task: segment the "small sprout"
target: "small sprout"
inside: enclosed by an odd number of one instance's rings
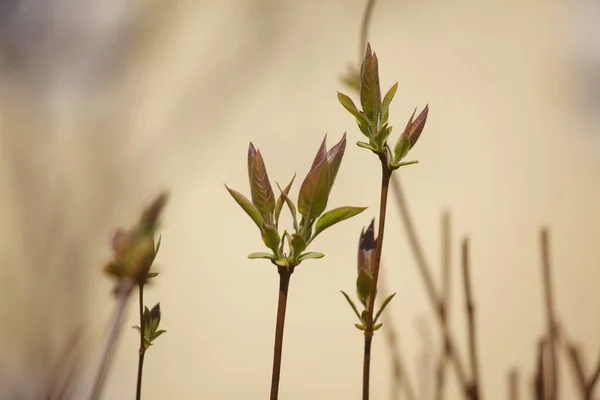
[[[341,207],[324,213],[330,193],[341,164],[346,144],[345,133],[341,140],[328,151],[325,137],[301,186],[298,199],[298,208],[290,198],[289,194],[295,175],[284,190],[277,184],[280,193],[276,201],[260,151],[251,142],[248,151],[248,169],[252,200],[248,199],[238,192],[225,186],[234,199],[251,218],[260,229],[262,241],[273,253],[258,252],[248,255],[252,259],[268,259],[278,267],[293,268],[303,260],[322,258],[324,254],[316,252],[304,252],[312,240],[326,229],[363,211],[363,207]],[[293,230],[284,230],[282,235],[278,232],[279,220],[285,203],[293,218]],[[286,240],[290,251],[285,252]],[[302,218],[298,221],[298,212]]]
[[[389,169],[394,170],[402,166],[416,163],[416,161],[402,162],[402,160],[414,146],[423,130],[428,115],[428,105],[413,122],[414,114],[409,121],[405,130],[396,143],[393,155],[387,143],[394,127],[388,125],[389,113],[389,108],[398,88],[397,82],[388,90],[382,100],[381,96],[377,56],[368,45],[361,69],[359,91],[360,103],[362,110],[358,109],[352,99],[342,93],[338,93],[338,99],[344,108],[354,116],[361,132],[368,138],[368,142],[357,142],[358,146],[369,150],[375,153],[380,157],[386,157]]]
[[[142,214],[138,224],[129,230],[118,229],[113,236],[112,241],[113,258],[106,266],[104,270],[108,274],[116,277],[121,284],[125,278],[138,284],[143,284],[149,279],[155,277],[158,273],[150,273],[150,269],[155,259],[160,246],[160,239],[155,243],[154,237],[158,224],[161,213],[166,203],[167,197],[166,193],[161,193]]]
[[[160,303],[157,303],[150,311],[146,306],[143,315],[143,324],[144,328],[143,333],[139,326],[133,326],[132,328],[136,329],[139,333],[144,335],[144,350],[147,350],[159,336],[166,332],[165,330],[158,330],[160,324],[161,316]]]
[[[364,308],[360,313],[356,305],[346,293],[341,291],[346,300],[360,321],[360,324],[354,324],[358,329],[362,331],[366,330],[369,315],[368,308],[373,284],[372,277],[377,240],[374,233],[374,224],[375,220],[373,219],[367,229],[363,229],[360,234],[358,250],[357,265],[358,274],[356,284],[356,291],[358,299]],[[382,324],[376,324],[384,310],[391,301],[395,295],[395,293],[386,298],[383,302],[379,310],[374,317],[371,325],[375,331],[381,328]]]

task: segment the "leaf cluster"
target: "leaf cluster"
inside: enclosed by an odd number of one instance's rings
[[[346,135],[344,134],[341,140],[327,151],[325,137],[301,186],[297,202],[293,202],[289,196],[290,190],[295,178],[283,189],[277,184],[280,193],[276,201],[261,152],[250,143],[248,151],[248,170],[251,193],[251,200],[234,190],[226,187],[233,198],[255,223],[260,230],[262,241],[272,252],[258,252],[250,254],[249,259],[262,258],[270,260],[279,267],[294,267],[304,260],[314,258],[322,258],[324,254],[316,252],[305,252],[309,244],[324,230],[365,210],[367,207],[341,207],[325,212],[330,194],[343,158],[346,146]],[[293,228],[279,233],[279,221],[284,203],[291,214],[293,222]],[[287,249],[284,247],[287,240]]]

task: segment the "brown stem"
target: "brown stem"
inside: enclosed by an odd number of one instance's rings
[[[508,376],[509,394],[509,400],[518,400],[519,398],[519,377],[518,372],[516,369],[512,369],[514,370],[511,370]]]
[[[137,377],[136,394],[136,400],[140,400],[141,398],[142,375],[145,352],[145,339],[144,341],[145,333],[144,314],[143,291],[144,286],[143,282],[138,284],[139,292],[139,307],[140,329],[140,343],[138,365]]]
[[[463,274],[468,325],[469,352],[471,361],[472,379],[470,390],[471,399],[476,400],[480,399],[480,391],[479,393],[480,382],[478,362],[477,351],[476,336],[475,315],[473,298],[471,286],[468,239],[464,239],[462,246],[462,254]]]
[[[426,290],[441,327],[452,364],[458,380],[464,394],[468,395],[469,386],[464,369],[463,364],[457,352],[455,342],[448,327],[443,325],[444,316],[446,312],[446,308],[435,287],[429,266],[426,260],[415,230],[414,224],[411,217],[403,192],[400,179],[397,176],[392,182],[392,188],[396,197],[398,207],[402,220],[415,260],[425,284]]]
[[[451,261],[451,240],[450,217],[449,212],[444,212],[442,216],[442,292],[441,296],[444,307],[444,311],[443,318],[441,322],[446,332],[448,330],[449,318],[450,289]],[[442,400],[443,398],[446,379],[446,365],[447,361],[450,357],[450,353],[446,343],[445,336],[442,339],[442,351],[439,357],[436,374],[435,400]]]
[[[545,365],[546,341],[547,340],[543,339],[538,342],[538,352],[536,373],[534,381],[534,398],[537,400],[546,400],[546,380]]]
[[[280,275],[277,316],[276,319],[276,326],[274,350],[273,366],[271,388],[270,400],[277,400],[279,387],[283,341],[285,319],[287,300],[288,289],[291,275],[293,272],[294,267],[278,267],[279,277]]]
[[[95,378],[93,384],[89,400],[98,400],[101,396],[108,371],[111,365],[115,347],[123,324],[126,305],[130,294],[134,287],[134,283],[124,278],[119,285],[117,292],[117,303],[113,312],[113,318],[109,330],[109,334],[106,340],[102,352],[100,364]]]
[[[359,46],[359,69],[363,59],[367,43],[368,30],[371,18],[371,15],[376,2],[376,0],[368,0],[363,16],[361,27],[360,41]]]
[[[372,340],[372,335],[370,336],[365,335],[364,346],[363,372],[363,400],[368,400],[369,398],[370,369],[371,346]]]
[[[554,298],[552,288],[548,232],[545,228],[541,230],[541,251],[544,287],[546,309],[548,329],[548,338],[549,370],[548,369],[549,376],[548,399],[553,400],[557,400],[558,386],[558,370],[556,349],[557,337],[556,322],[554,304]]]
[[[371,289],[367,311],[368,313],[364,335],[365,337],[365,351],[363,369],[363,400],[369,400],[370,361],[371,344],[373,333],[373,316],[375,301],[377,293],[377,286],[379,274],[382,253],[385,225],[388,193],[389,185],[392,172],[388,165],[387,158],[387,154],[383,152],[380,156],[382,168],[382,175],[379,216],[378,231]]]

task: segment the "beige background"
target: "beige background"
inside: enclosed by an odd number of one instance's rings
[[[133,2],[127,8],[111,0],[74,6],[59,0],[28,38],[17,23],[2,39],[0,163],[1,398],[34,398],[58,369],[53,364],[74,328],[81,327],[86,354],[77,398],[84,397],[111,308],[110,282],[99,270],[109,256],[108,241],[110,229],[131,223],[142,206],[161,188],[173,193],[164,219],[162,249],[157,261],[161,274],[146,298],[149,305],[161,301],[165,334],[147,354],[144,378],[144,399],[263,399],[268,395],[278,277],[268,262],[246,260],[247,254],[264,248],[253,224],[229,197],[222,183],[248,194],[245,157],[249,140],[261,149],[272,181],[287,182],[295,171],[302,179],[325,132],[331,145],[347,130],[350,144],[360,139],[358,128],[336,100],[336,90],[349,92],[338,80],[349,62],[355,62],[363,1],[203,1],[193,0]],[[585,64],[598,59],[593,1],[381,0],[374,11],[370,39],[379,57],[383,88],[400,82],[390,115],[397,135],[415,107],[431,106],[427,127],[413,154],[421,164],[400,170],[427,257],[439,276],[441,210],[452,212],[455,268],[461,237],[470,236],[482,374],[486,400],[506,398],[507,370],[518,366],[525,396],[535,363],[535,345],[545,330],[537,230],[543,225],[550,227],[557,306],[560,319],[582,346],[590,371],[599,351],[598,301],[600,216],[598,103],[582,100],[586,90],[593,95],[594,70]],[[333,229],[314,243],[313,250],[327,253],[323,260],[305,262],[292,277],[288,309],[280,398],[289,400],[359,398],[363,340],[338,290],[352,291],[355,277],[355,248],[361,227],[377,212],[379,175],[375,158],[353,145],[349,145],[329,205],[369,205],[366,213]],[[437,354],[441,340],[395,208],[391,209],[384,255],[386,286],[397,294],[390,309],[413,386],[420,387],[423,353]],[[133,398],[137,360],[137,335],[128,327],[123,333],[104,399]],[[375,335],[372,398],[389,398],[390,362],[383,335]],[[452,326],[465,359],[465,325],[459,269],[453,272]],[[563,399],[575,398],[570,370],[563,363],[560,388]],[[136,324],[135,305],[131,303],[126,327]],[[455,387],[450,387],[447,398],[461,398]]]

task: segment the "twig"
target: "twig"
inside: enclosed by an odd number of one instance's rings
[[[442,299],[444,312],[442,322],[445,328],[443,330],[449,330],[448,326],[449,322],[450,297],[451,255],[451,239],[450,216],[447,211],[442,214],[442,267]],[[438,362],[436,374],[436,381],[435,396],[436,400],[442,400],[444,394],[446,370],[446,365],[447,361],[450,357],[450,352],[448,348],[446,339],[443,335],[442,340],[442,350]]]
[[[469,251],[468,239],[464,239],[462,246],[462,259],[466,306],[468,322],[469,352],[471,361],[472,379],[470,390],[472,400],[476,400],[480,399],[480,381],[478,361],[477,351],[475,317],[474,305],[471,286],[470,274]]]
[[[361,64],[367,44],[368,30],[371,18],[371,15],[376,2],[376,0],[368,0],[365,10],[363,14],[363,18],[361,26],[361,30],[359,48],[359,69]]]
[[[536,373],[534,381],[534,395],[536,400],[546,400],[546,382],[545,363],[546,341],[547,340],[543,339],[538,342],[538,352]]]
[[[139,307],[140,329],[140,343],[138,365],[137,377],[136,394],[136,400],[140,400],[141,398],[142,375],[144,359],[145,355],[145,334],[144,311],[143,290],[144,286],[144,282],[140,282],[138,285],[139,291]]]
[[[519,398],[519,379],[518,372],[516,369],[512,369],[514,370],[511,370],[508,376],[509,394],[509,400],[518,400]]]
[[[270,400],[278,400],[278,394],[280,377],[283,341],[285,319],[287,302],[287,298],[290,278],[294,270],[293,266],[287,267],[278,267],[278,270],[280,278],[279,289],[275,339],[272,378]]]
[[[584,369],[579,350],[574,344],[567,344],[566,348],[571,364],[575,377],[578,389],[583,398],[586,398],[587,386]]]
[[[396,197],[398,207],[409,242],[411,248],[423,280],[432,305],[440,323],[452,364],[458,380],[464,394],[468,396],[468,383],[462,362],[457,352],[455,342],[448,327],[443,325],[444,316],[446,311],[443,302],[438,294],[433,281],[429,266],[426,260],[415,230],[414,226],[403,192],[400,179],[396,176],[392,181],[392,188]]]
[[[387,154],[385,152],[380,158],[382,169],[382,175],[379,214],[377,243],[373,271],[371,289],[367,311],[368,313],[364,335],[365,339],[365,350],[363,368],[363,400],[369,400],[370,359],[371,344],[373,333],[373,315],[377,290],[377,286],[381,260],[385,227],[388,194],[390,179],[392,175],[392,171],[388,165]]]
[[[588,395],[590,399],[594,391],[596,385],[600,377],[600,359],[599,359],[596,365],[596,367],[593,374],[588,382],[587,387],[587,395]]]
[[[399,387],[403,388],[406,400],[414,400],[416,399],[414,390],[406,370],[405,367],[406,364],[402,358],[402,354],[397,344],[397,333],[395,328],[391,321],[389,306],[388,304],[388,311],[382,314],[382,318],[385,328],[383,330],[391,359],[393,379],[392,379],[390,387],[390,396],[391,400],[396,400],[398,397]],[[384,271],[383,268],[381,272],[382,276],[379,285],[382,291],[387,293],[385,284],[386,280],[383,275]]]
[[[541,251],[544,287],[546,309],[548,329],[548,350],[550,367],[548,371],[550,375],[548,384],[549,388],[548,399],[553,400],[557,400],[558,386],[558,370],[556,348],[557,335],[556,334],[556,322],[554,306],[554,299],[552,287],[548,232],[545,228],[541,230]]]
[[[126,305],[135,284],[131,280],[124,278],[120,283],[117,292],[117,303],[113,312],[113,318],[110,326],[109,333],[104,346],[99,367],[93,385],[89,400],[98,400],[101,396],[105,380],[113,358],[115,346],[117,342],[123,324]]]

